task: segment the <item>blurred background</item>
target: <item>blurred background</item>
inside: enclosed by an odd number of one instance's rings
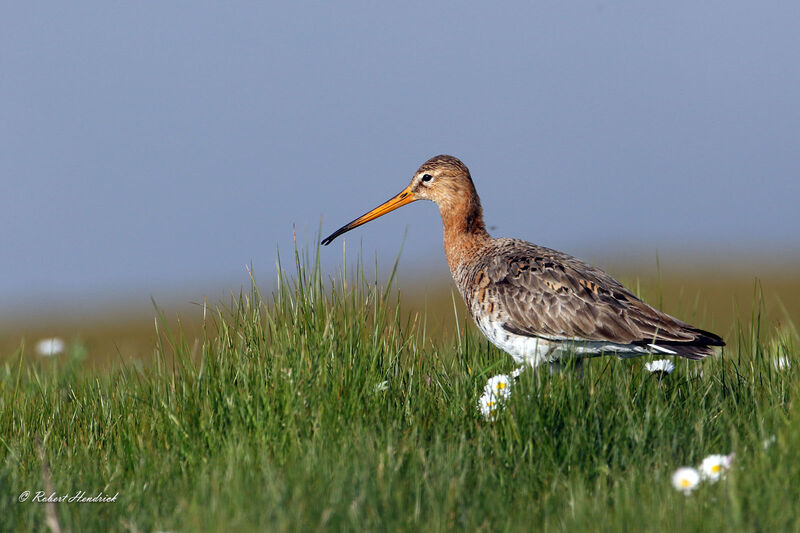
[[[800,318],[800,208],[800,97],[800,3],[727,1],[656,4],[612,2],[406,3],[391,5],[367,2],[306,5],[242,2],[11,2],[0,8],[0,323],[0,359],[43,338],[77,339],[103,357],[146,357],[152,350],[154,299],[171,319],[196,324],[204,297],[212,304],[249,285],[248,264],[267,293],[274,282],[277,250],[290,259],[295,241],[307,246],[401,190],[422,161],[441,152],[458,156],[470,167],[493,235],[518,237],[564,251],[605,268],[665,310],[729,336],[736,321],[750,318],[759,284],[771,322],[790,324]],[[386,277],[405,237],[397,278],[411,308],[452,307],[438,210],[421,201],[352,232],[321,251],[322,267],[334,276],[353,265],[358,251]],[[342,247],[348,246],[348,266],[342,266]]]

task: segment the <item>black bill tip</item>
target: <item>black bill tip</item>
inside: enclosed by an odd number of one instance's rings
[[[328,245],[339,236],[351,229],[346,226],[344,226],[333,233],[321,241],[321,243],[324,247]]]

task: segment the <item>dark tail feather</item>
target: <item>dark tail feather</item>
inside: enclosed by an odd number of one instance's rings
[[[658,343],[658,344],[675,351],[678,356],[693,360],[698,360],[714,353],[713,346],[725,346],[726,344],[721,337],[711,332],[692,327],[688,329],[697,336],[691,341],[683,343]]]
[[[658,343],[658,346],[674,351],[677,356],[692,360],[698,360],[713,354],[713,348],[709,345],[678,344]]]
[[[685,342],[665,341],[656,340],[655,342],[643,343],[652,346],[653,344],[659,347],[673,351],[677,356],[693,360],[699,360],[714,353],[713,347],[718,346],[725,346],[726,344],[722,338],[715,334],[707,331],[692,327],[689,327],[685,330],[695,335],[694,339]]]

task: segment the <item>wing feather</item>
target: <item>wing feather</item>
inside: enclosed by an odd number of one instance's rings
[[[669,348],[671,344],[688,344],[723,345],[722,340],[714,334],[700,330],[655,309],[642,301],[608,274],[569,255],[518,240],[497,239],[498,248],[478,262],[472,276],[485,276],[488,280],[481,278],[485,298],[490,298],[498,308],[505,329],[510,332],[527,336],[612,342],[622,344],[640,344],[644,346],[658,342]]]

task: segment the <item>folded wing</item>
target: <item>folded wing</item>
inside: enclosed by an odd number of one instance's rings
[[[658,347],[688,358],[699,359],[713,352],[710,346],[723,346],[723,340],[715,334],[693,327],[646,304],[608,274],[569,255],[521,241],[502,239],[500,244],[502,253],[486,254],[487,262],[476,269],[475,278],[476,293],[494,303],[503,319],[503,328],[512,333],[555,340],[575,340],[600,341],[644,347]],[[654,352],[669,353],[655,348]]]

